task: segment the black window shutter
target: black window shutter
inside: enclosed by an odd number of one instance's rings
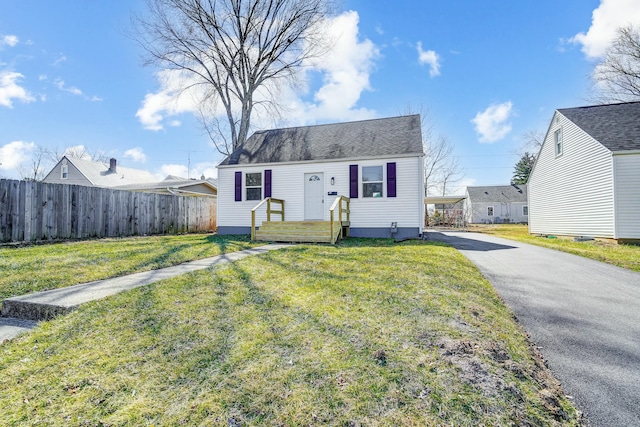
[[[242,172],[235,172],[235,202],[242,201]]]
[[[272,195],[272,170],[265,170],[264,173],[264,178],[265,182],[264,193],[265,198],[273,196]]]
[[[396,197],[396,162],[387,163],[387,197]]]
[[[358,165],[350,165],[350,198],[358,198]]]

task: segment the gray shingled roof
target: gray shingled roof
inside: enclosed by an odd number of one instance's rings
[[[558,111],[611,151],[640,150],[640,102],[625,103],[591,106],[574,108],[560,109]]]
[[[527,185],[507,185],[503,186],[483,186],[467,187],[470,202],[492,203],[513,202],[527,202]]]
[[[219,165],[255,164],[326,160],[355,159],[403,155],[423,155],[420,116],[416,115],[342,123],[269,130],[256,132],[242,145]]]

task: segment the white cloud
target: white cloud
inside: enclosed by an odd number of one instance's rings
[[[158,180],[162,180],[166,178],[167,175],[172,175],[184,178],[200,179],[203,174],[207,178],[217,178],[217,174],[216,163],[210,162],[203,162],[191,166],[191,169],[185,165],[177,164],[163,164],[155,175]]]
[[[417,48],[419,56],[419,60],[420,64],[425,64],[429,65],[430,69],[430,76],[433,77],[440,75],[440,57],[435,51],[431,50],[423,50],[421,41],[417,43]]]
[[[573,43],[582,45],[581,49],[586,56],[590,58],[598,58],[603,57],[612,41],[615,37],[617,28],[629,24],[640,25],[640,6],[637,0],[601,0],[600,5],[592,12],[592,23],[587,33],[581,32],[568,40]]]
[[[66,62],[67,60],[66,56],[64,54],[60,54],[60,56],[54,61],[52,65],[55,66],[56,66],[62,63],[62,62]]]
[[[361,40],[358,33],[359,16],[356,12],[350,11],[322,23],[321,27],[329,40],[333,41],[331,50],[325,56],[305,65],[306,69],[299,74],[304,83],[311,72],[320,73],[322,77],[322,85],[312,94],[312,102],[304,99],[305,94],[288,87],[269,87],[255,94],[255,100],[277,99],[279,105],[283,106],[289,124],[306,124],[329,120],[356,120],[374,117],[376,112],[356,107],[362,92],[370,89],[369,77],[380,54],[374,43],[367,39]],[[180,123],[176,120],[164,122],[168,117],[186,113],[198,113],[198,101],[205,95],[193,87],[185,91],[180,90],[189,82],[193,82],[190,77],[175,71],[163,71],[157,74],[160,85],[159,92],[146,94],[141,106],[135,115],[144,127],[150,130],[163,130],[165,125],[174,126]],[[271,115],[262,113],[258,106],[252,119],[253,125],[258,128],[272,125]],[[222,115],[223,109],[218,106],[212,109],[224,120]]]
[[[466,177],[461,180],[456,185],[457,189],[456,194],[464,194],[466,190],[466,188],[472,186],[476,186],[478,181],[474,178],[468,178]]]
[[[136,112],[136,116],[142,124],[145,129],[157,131],[164,128],[163,121],[166,117],[178,115],[186,112],[195,113],[198,111],[198,105],[204,94],[198,92],[199,86],[192,86],[193,78],[183,73],[170,70],[165,70],[156,74],[161,86],[161,90],[156,93],[150,93],[146,94],[141,108]],[[178,120],[172,120],[169,125],[174,126],[179,124]],[[188,90],[181,90],[185,86],[191,86]]]
[[[503,138],[510,132],[512,128],[511,124],[507,122],[512,115],[512,102],[508,101],[500,104],[495,104],[490,106],[482,112],[478,112],[471,122],[475,124],[475,130],[480,136],[480,142],[489,143],[495,142]]]
[[[71,94],[79,96],[83,94],[83,92],[79,89],[75,87],[68,87],[66,86],[64,81],[60,79],[57,79],[54,84],[61,90],[64,91],[71,93]]]
[[[22,74],[16,72],[6,71],[0,71],[0,106],[4,106],[9,108],[13,108],[12,98],[24,102],[31,102],[35,100],[25,89],[17,84],[18,80],[24,77]]]
[[[167,175],[172,175],[184,178],[186,178],[189,172],[188,167],[184,165],[174,164],[166,164],[161,166],[160,171],[154,175],[160,180],[165,179]]]
[[[125,153],[124,154],[126,158],[130,158],[135,161],[138,162],[142,163],[146,162],[147,157],[146,156],[143,151],[141,147],[136,147],[125,151]]]
[[[99,102],[103,101],[103,98],[99,97],[95,95],[88,99],[92,102]]]
[[[13,35],[4,35],[0,40],[0,45],[6,45],[12,47],[16,46],[18,44],[19,40],[17,36]]]
[[[29,156],[35,147],[34,142],[14,141],[0,147],[0,170],[14,170],[20,167],[21,164],[29,159]]]

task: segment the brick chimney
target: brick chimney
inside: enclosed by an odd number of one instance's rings
[[[117,166],[117,162],[116,158],[111,158],[110,161],[109,172],[111,173],[115,173],[117,172],[116,168]]]

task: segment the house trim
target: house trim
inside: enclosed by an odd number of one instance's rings
[[[217,169],[235,169],[243,167],[272,167],[275,165],[286,165],[309,164],[327,163],[346,162],[357,162],[373,160],[381,160],[403,158],[424,157],[424,153],[403,153],[403,154],[380,156],[366,157],[355,157],[335,159],[324,159],[318,160],[296,161],[283,162],[265,163],[244,163],[228,165],[218,165]]]
[[[391,233],[391,227],[375,227],[371,228],[357,227],[352,227],[350,230],[350,237],[371,238],[389,238],[394,237],[398,239],[414,238],[419,236],[421,232],[420,227],[398,227],[397,232],[393,236]],[[217,235],[242,235],[251,234],[251,226],[220,226],[217,230]]]

